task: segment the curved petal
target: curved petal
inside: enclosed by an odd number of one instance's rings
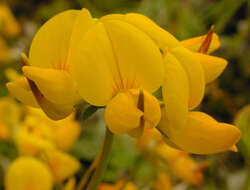
[[[198,106],[202,100],[203,96],[204,96],[205,86],[205,80],[204,71],[200,63],[198,58],[196,57],[194,53],[182,47],[178,47],[171,50],[171,52],[181,64],[185,70],[188,77],[189,83],[189,109],[192,109]]]
[[[161,85],[164,79],[164,67],[161,54],[158,47],[154,43],[149,37],[135,27],[123,22],[114,20],[111,20],[103,22],[110,40],[117,65],[118,69],[121,75],[124,88],[129,88],[133,87],[133,83],[135,83],[140,87],[150,92],[156,91]]]
[[[69,43],[71,36],[72,31],[76,18],[80,11],[74,10],[68,10],[54,16],[43,25],[36,34],[32,41],[31,48],[30,46],[29,56],[30,64],[33,66],[58,69],[63,69],[67,58],[69,47]]]
[[[27,80],[26,77],[21,77],[16,80],[17,81],[9,82],[6,85],[11,95],[23,103],[30,106],[35,107],[39,107],[39,106],[30,88]]]
[[[181,41],[181,44],[186,48],[192,51],[197,52],[198,52],[198,51],[205,39],[207,35],[208,34],[197,37],[192,38]],[[212,53],[213,52],[219,48],[221,44],[219,40],[219,38],[217,34],[215,33],[214,32],[212,36],[212,40],[211,42],[208,50],[208,54]]]
[[[188,117],[188,121],[186,127],[179,131],[173,136],[174,140],[173,141],[185,151],[197,154],[211,154],[220,152],[230,150],[232,146],[236,144],[240,138],[241,133],[239,129],[232,125],[224,123],[220,123],[215,120],[207,114],[200,112],[190,112]]]
[[[172,35],[168,32],[159,26],[147,17],[141,14],[134,13],[130,13],[125,15],[117,14],[112,14],[105,16],[100,19],[105,20],[120,20],[128,23],[136,27],[151,37],[159,47],[165,50],[167,49],[165,48],[174,48],[178,46],[180,46],[180,42]]]
[[[86,9],[80,10],[68,10],[58,14],[44,24],[39,30],[35,36],[33,40],[31,45],[29,54],[30,64],[34,66],[66,70],[70,70],[69,66],[70,62],[68,61],[70,54],[71,48],[74,41],[73,36],[73,28],[82,28],[82,26],[87,27],[87,23],[91,22],[92,18],[90,14]],[[79,16],[83,23],[80,26],[77,22]]]
[[[112,20],[106,20],[102,22],[98,22],[79,40],[79,44],[74,47],[74,51],[72,51],[73,75],[78,85],[79,92],[85,100],[92,104],[100,106],[106,105],[113,95],[122,89],[128,89],[142,87],[150,92],[154,91],[159,88],[163,81],[164,73],[162,58],[158,48],[148,36],[136,28],[124,22]]]
[[[47,150],[43,152],[42,159],[50,168],[53,176],[54,178],[54,182],[57,183],[61,182],[75,174],[80,168],[81,167],[80,163],[77,159],[70,155],[63,152],[59,151],[55,149],[47,149]]]
[[[195,53],[195,54],[200,61],[201,65],[202,65],[205,72],[205,77],[206,83],[209,83],[215,80],[224,70],[227,65],[227,61],[225,59],[213,56],[211,56],[204,54],[199,53]]]
[[[189,87],[187,75],[181,64],[179,62],[171,53],[167,53],[166,57],[164,58],[165,68],[165,80],[162,87],[162,92],[163,98],[165,105],[165,110],[162,114],[162,118],[168,122],[168,125],[160,125],[160,130],[166,134],[172,133],[172,130],[177,130],[186,125],[188,109]]]
[[[22,69],[25,76],[36,83],[37,86],[41,92],[47,99],[56,104],[75,104],[80,98],[78,94],[77,93],[75,84],[68,72],[62,70],[50,69],[36,67],[30,66],[24,66]]]
[[[119,79],[116,69],[116,67],[112,49],[110,42],[104,27],[102,23],[99,22],[91,28],[90,28],[88,32],[79,39],[79,43],[72,47],[72,52],[70,57],[70,61],[72,64],[72,71],[73,77],[77,84],[77,88],[82,98],[88,102],[93,105],[101,106],[106,105],[113,95],[113,93],[116,88],[116,84]]]
[[[134,97],[128,92],[124,93],[119,93],[108,103],[106,108],[105,111],[105,120],[109,129],[114,133],[117,134],[124,134],[128,132],[133,129],[138,128],[140,125],[141,117],[143,116],[143,112],[137,108],[137,106],[134,100]]]
[[[53,183],[51,174],[48,167],[46,165],[35,158],[31,157],[19,157],[11,164],[6,173],[5,180],[5,186],[6,190],[25,190],[29,189],[42,190],[51,190],[53,187]]]

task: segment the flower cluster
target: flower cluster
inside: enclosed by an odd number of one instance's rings
[[[52,189],[53,184],[61,183],[70,178],[79,170],[80,164],[78,160],[72,156],[66,153],[66,151],[70,150],[80,134],[81,128],[79,123],[74,120],[74,114],[60,121],[56,121],[50,120],[40,109],[23,107],[10,98],[5,97],[0,100],[0,106],[1,110],[0,115],[0,139],[4,141],[13,141],[18,151],[18,156],[8,168],[5,174],[5,188],[8,190],[25,190],[29,189],[44,190],[48,190]],[[72,183],[73,177],[68,183]]]
[[[42,26],[33,39],[28,58],[23,54],[22,56],[24,76],[13,82],[7,84],[10,93],[26,104],[41,108],[51,118],[57,120],[61,119],[72,113],[77,102],[81,99],[94,106],[105,106],[105,118],[108,128],[115,134],[129,134],[134,137],[140,137],[143,132],[155,127],[164,135],[166,142],[172,146],[185,151],[200,154],[210,154],[232,149],[240,137],[240,131],[232,125],[218,122],[206,114],[198,111],[192,111],[199,105],[203,98],[205,89],[205,85],[215,80],[222,72],[227,65],[227,61],[218,57],[207,55],[217,49],[221,45],[212,28],[207,35],[186,40],[179,41],[167,31],[161,28],[145,16],[138,14],[113,14],[94,19],[86,9],[81,10],[69,10],[56,15]],[[151,94],[160,89],[163,98],[162,102]]]

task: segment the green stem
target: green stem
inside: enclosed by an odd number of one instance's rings
[[[108,128],[106,128],[106,131],[104,143],[101,155],[97,166],[94,174],[91,179],[89,184],[87,188],[87,190],[96,190],[98,186],[102,180],[103,176],[108,164],[109,159],[109,155],[111,151],[112,144],[114,135],[110,132]]]
[[[250,167],[249,162],[248,160],[246,164],[247,166],[247,175],[245,181],[245,183],[243,187],[243,190],[250,190]]]
[[[94,161],[93,161],[91,165],[82,177],[76,188],[76,190],[82,190],[86,185],[91,175],[94,171],[96,168],[97,163],[99,162],[100,154],[98,154]]]

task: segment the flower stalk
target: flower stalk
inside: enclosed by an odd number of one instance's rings
[[[111,150],[114,136],[107,127],[106,130],[106,131],[104,143],[101,155],[97,165],[96,168],[94,175],[93,175],[87,188],[87,190],[96,190],[102,179],[105,171],[107,167],[109,161],[109,157]]]

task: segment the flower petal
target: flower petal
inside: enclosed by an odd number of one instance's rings
[[[205,77],[206,83],[209,83],[215,80],[223,71],[227,65],[227,61],[225,59],[213,56],[211,56],[204,54],[199,53],[195,53],[195,54],[198,58],[200,61],[201,65],[202,65],[205,72]]]
[[[137,108],[137,106],[134,100],[134,97],[128,92],[125,93],[121,92],[123,93],[118,93],[107,105],[106,109],[105,110],[105,120],[109,129],[114,133],[117,134],[124,134],[128,132],[133,129],[138,128],[140,125],[141,117],[143,116],[143,112]]]
[[[6,190],[25,190],[29,189],[42,190],[50,190],[53,188],[52,177],[48,167],[44,164],[36,159],[31,157],[19,157],[14,161],[8,169],[6,174],[5,181],[5,186]]]
[[[102,22],[98,22],[79,40],[79,44],[74,47],[74,51],[72,51],[73,75],[78,85],[79,92],[83,98],[91,104],[101,106],[106,105],[115,93],[122,89],[128,89],[142,87],[150,92],[154,91],[159,88],[163,80],[164,74],[162,59],[159,49],[149,37],[135,27],[124,22],[113,20],[106,20]]]
[[[188,118],[187,126],[175,133],[173,137],[175,143],[181,148],[185,151],[197,154],[212,154],[232,149],[230,148],[237,143],[240,137],[241,133],[239,129],[232,125],[224,123],[220,123],[215,120],[207,114],[200,112],[190,112]]]
[[[192,51],[197,52],[198,52],[198,51],[201,46],[207,35],[203,35],[203,36],[196,37],[181,41],[181,44],[186,48]],[[210,46],[208,50],[208,54],[212,53],[213,52],[219,48],[221,44],[220,43],[218,35],[215,33],[213,33],[212,38],[212,40]]]
[[[162,87],[162,92],[163,98],[165,105],[165,111],[166,112],[162,113],[162,118],[166,119],[168,123],[168,125],[161,125],[160,127],[161,131],[162,131],[167,134],[172,132],[170,131],[175,130],[177,130],[182,127],[185,126],[187,120],[188,106],[189,91],[188,87],[189,87],[187,75],[184,69],[177,59],[170,53],[167,53],[166,57],[164,58],[165,68],[165,80]]]
[[[56,104],[75,104],[80,98],[78,94],[77,93],[75,84],[68,72],[62,70],[50,69],[36,67],[30,66],[24,66],[22,69],[25,76],[29,79],[33,81],[37,86],[43,95],[50,101]]]
[[[17,81],[9,82],[6,85],[11,95],[23,103],[30,106],[35,107],[39,107],[39,106],[30,88],[27,80],[26,77],[21,77],[16,80]]]
[[[69,44],[75,20],[80,11],[74,10],[67,10],[55,16],[46,22],[39,30],[36,34],[32,42],[30,49],[29,56],[30,64],[33,66],[58,69],[64,69],[66,65],[67,58],[69,49]]]
[[[202,100],[203,96],[204,96],[205,86],[205,80],[204,71],[198,59],[193,52],[190,51],[185,48],[181,47],[179,47],[171,50],[171,52],[177,59],[181,64],[185,70],[188,77],[189,83],[189,109],[192,109],[198,106]]]
[[[168,32],[162,28],[160,27],[147,17],[141,14],[131,13],[125,15],[117,14],[111,14],[103,17],[100,19],[107,20],[121,20],[130,24],[136,27],[140,30],[144,32],[152,38],[159,47],[165,50],[167,46],[167,48],[174,48],[181,45],[180,44],[179,41],[172,35]]]
[[[108,37],[103,24],[99,22],[92,27],[91,27],[87,33],[79,38],[79,43],[72,47],[72,52],[70,57],[70,61],[73,67],[73,77],[77,84],[77,88],[82,98],[88,102],[93,105],[101,106],[106,105],[113,95],[114,89],[116,89],[116,82],[118,86],[119,77],[116,68],[116,64],[114,58],[113,51]]]
[[[81,167],[80,163],[77,159],[70,155],[60,151],[53,149],[48,149],[43,153],[42,158],[42,159],[50,168],[54,178],[54,182],[57,183],[61,182],[75,174],[80,168]]]

